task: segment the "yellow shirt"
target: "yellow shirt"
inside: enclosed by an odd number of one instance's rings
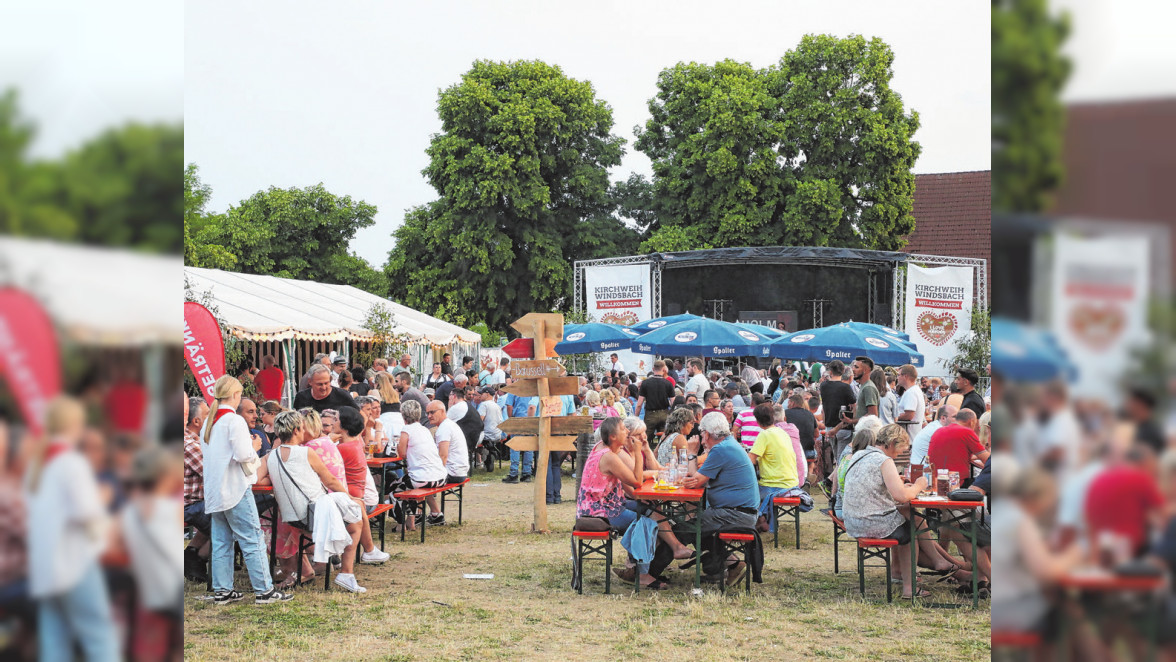
[[[791,439],[780,427],[772,426],[758,435],[750,452],[758,456],[758,462],[760,477],[759,484],[768,487],[791,488],[798,486],[797,463]]]

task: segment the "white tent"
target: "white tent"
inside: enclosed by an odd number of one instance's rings
[[[314,352],[338,349],[342,354],[350,354],[353,342],[364,343],[375,335],[364,327],[365,319],[373,308],[382,306],[392,314],[392,332],[407,348],[414,375],[423,376],[443,350],[456,356],[478,356],[481,338],[479,334],[351,286],[185,267],[185,284],[192,298],[209,302],[227,331],[237,338],[253,342],[260,354],[283,355],[279,360],[288,375],[298,375],[307,368]],[[296,380],[287,380],[287,397],[293,398]]]
[[[195,296],[209,294],[228,330],[237,337],[248,340],[360,340],[373,337],[372,333],[363,327],[365,317],[374,306],[385,306],[392,314],[395,334],[414,342],[425,342],[435,345],[480,342],[481,335],[351,286],[237,273],[185,266],[186,283]]]
[[[182,285],[182,259],[177,256],[158,256],[131,251],[0,236],[0,284],[18,287],[32,294],[45,308],[63,338],[86,346],[141,346],[157,343],[179,345],[182,334],[182,305],[176,293]]]

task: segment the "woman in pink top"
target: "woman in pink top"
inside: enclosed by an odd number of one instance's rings
[[[782,405],[776,404],[774,408],[775,426],[785,431],[791,440],[796,458],[798,482],[798,486],[802,486],[806,484],[808,463],[800,439],[800,433],[798,428],[793,424],[787,422],[785,411]]]

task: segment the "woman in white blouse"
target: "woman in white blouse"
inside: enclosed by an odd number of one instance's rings
[[[40,660],[72,660],[74,644],[80,644],[87,660],[114,660],[120,657],[107,589],[99,559],[105,548],[109,521],[93,470],[85,457],[75,448],[83,432],[85,415],[82,405],[72,398],[59,397],[49,404],[46,414],[46,438],[33,452],[26,475],[29,581],[30,596],[38,601],[38,651]]]
[[[236,378],[226,375],[218,379],[214,388],[215,401],[201,433],[205,496],[205,512],[211,516],[212,551],[211,562],[215,605],[223,605],[242,600],[245,595],[234,590],[233,542],[239,546],[248,571],[257,605],[291,600],[293,596],[277,590],[273,587],[256,504],[251,492],[257,480],[257,470],[260,465],[245,419],[235,413],[242,399],[242,385]]]

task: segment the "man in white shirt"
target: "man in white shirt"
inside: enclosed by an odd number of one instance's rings
[[[497,384],[501,385],[506,383],[506,371],[510,363],[510,359],[504,356],[500,361],[498,367],[490,374],[489,384]]]
[[[922,430],[925,419],[925,400],[922,392],[918,385],[918,378],[917,369],[912,365],[908,364],[900,367],[898,373],[898,383],[905,389],[898,405],[897,422],[904,425],[911,440],[915,439]]]
[[[610,357],[611,361],[610,370],[610,376],[615,377],[625,372],[624,366],[620,360],[618,354],[614,353]]]
[[[701,359],[693,358],[687,362],[687,370],[689,378],[686,384],[685,395],[695,394],[701,402],[704,394],[711,387],[704,374],[704,365]]]
[[[445,407],[438,401],[429,402],[426,412],[430,423],[435,425],[434,438],[438,448],[438,452],[445,466],[447,474],[447,483],[460,483],[468,478],[470,468],[467,444],[464,434],[456,422],[446,418]],[[444,525],[444,516],[437,507],[435,497],[426,497],[431,512],[438,513],[427,518],[430,526]]]
[[[945,426],[953,424],[955,415],[959,411],[955,406],[945,405],[938,410],[937,419],[922,429],[912,442],[909,463],[914,464],[922,464],[927,455],[932,437],[936,431]]]
[[[1037,460],[1042,466],[1063,476],[1072,475],[1078,467],[1079,459],[1079,450],[1083,442],[1081,427],[1068,401],[1068,393],[1066,385],[1060,382],[1049,382],[1043,390],[1041,401],[1043,410],[1050,415],[1041,430],[1037,442]]]

